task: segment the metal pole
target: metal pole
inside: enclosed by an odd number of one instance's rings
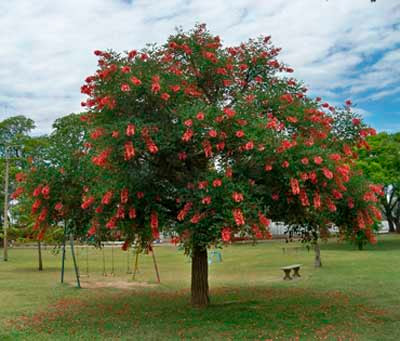
[[[138,263],[140,250],[138,245],[137,247],[136,250],[136,255],[134,269],[132,279],[135,280],[136,273],[138,272]]]
[[[76,277],[77,283],[77,287],[81,289],[79,276],[79,271],[77,265],[77,263],[74,250],[74,244],[73,235],[74,234],[70,233],[70,243],[72,256],[75,270]]]
[[[8,240],[7,236],[8,230],[8,198],[9,176],[9,165],[8,150],[8,146],[6,146],[5,149],[5,154],[6,166],[5,173],[4,194],[4,218],[3,235],[4,255],[3,259],[4,261],[8,261]]]
[[[160,283],[160,277],[158,268],[156,260],[154,251],[154,247],[150,244],[150,248],[152,253],[153,262],[157,278],[157,282]]]
[[[67,229],[66,225],[66,221],[64,221],[64,232],[63,241],[62,258],[61,276],[61,283],[64,283],[64,278],[65,264],[66,246],[66,229]]]

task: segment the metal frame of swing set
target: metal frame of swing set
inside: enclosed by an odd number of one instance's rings
[[[77,262],[77,257],[75,253],[73,233],[69,232],[69,238],[71,251],[74,267],[77,285],[77,288],[81,288],[79,268]],[[64,234],[62,248],[62,253],[61,276],[61,283],[64,283],[65,267],[66,246],[67,232],[67,226],[64,222]],[[150,242],[148,245],[148,249],[152,254],[152,258],[155,271],[157,279],[157,283],[160,283],[160,277],[157,262],[154,251],[154,248]],[[132,279],[135,280],[138,271],[138,267],[139,255],[141,250],[138,246],[136,249],[136,253],[134,269]],[[102,249],[103,271],[103,276],[107,276],[106,270],[105,263],[104,243],[102,243]],[[114,270],[114,246],[112,243],[112,267],[110,275],[113,276],[115,275]],[[88,250],[87,248],[86,261],[86,270],[87,276],[89,276],[88,257]],[[129,274],[129,252],[128,250],[127,259],[128,263],[127,268],[127,274]]]

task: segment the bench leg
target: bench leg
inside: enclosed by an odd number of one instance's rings
[[[282,279],[287,280],[292,280],[292,276],[291,278],[290,273],[291,270],[290,269],[287,269],[283,270],[285,274],[284,278]]]
[[[300,267],[296,267],[298,268],[293,268],[293,272],[294,271],[293,277],[301,277],[299,273],[300,269]]]

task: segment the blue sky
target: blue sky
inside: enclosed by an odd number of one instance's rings
[[[374,4],[367,0],[166,0],[159,1],[141,0],[72,0],[64,1],[42,0],[0,1],[0,119],[21,113],[32,118],[38,123],[34,134],[49,132],[52,123],[56,118],[71,112],[79,112],[82,98],[79,90],[84,78],[96,70],[96,60],[92,50],[112,48],[121,51],[140,48],[149,42],[163,42],[177,25],[189,30],[196,22],[205,22],[213,33],[221,36],[225,45],[235,45],[252,37],[271,34],[274,45],[282,47],[281,60],[295,68],[294,76],[304,81],[309,88],[311,96],[319,96],[333,104],[340,104],[350,98],[356,105],[356,110],[365,117],[366,121],[378,130],[392,132],[400,131],[400,0],[377,0]]]

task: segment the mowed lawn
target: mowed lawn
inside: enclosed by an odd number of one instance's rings
[[[299,243],[286,244],[279,240],[254,245],[233,245],[222,250],[223,263],[211,263],[210,269],[211,305],[208,309],[193,309],[189,304],[190,262],[178,248],[166,245],[155,248],[162,283],[157,286],[151,255],[140,255],[139,272],[134,282],[129,271],[133,262],[133,253],[129,255],[117,248],[105,250],[107,276],[103,276],[102,250],[79,248],[79,259],[83,289],[76,289],[69,249],[67,255],[66,284],[60,285],[60,255],[53,255],[49,249],[43,251],[45,270],[38,273],[36,250],[26,249],[11,249],[8,263],[0,261],[0,340],[184,340],[188,339],[209,340],[311,340],[316,339],[339,340],[400,340],[400,235],[379,236],[379,243],[360,252],[344,242],[339,244],[334,240],[322,245],[323,269],[313,269],[313,253],[304,249],[282,252],[282,247],[292,248],[299,247]],[[301,280],[283,281],[280,266],[302,262]],[[114,276],[110,273],[112,269],[112,253],[114,257]]]

